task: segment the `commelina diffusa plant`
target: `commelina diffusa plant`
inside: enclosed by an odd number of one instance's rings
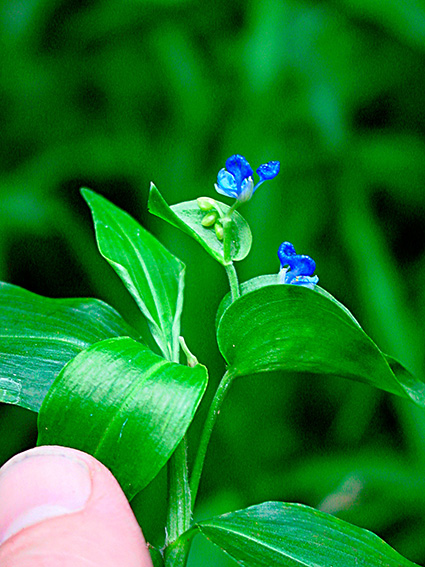
[[[304,505],[279,502],[268,502],[194,523],[193,512],[207,448],[217,416],[230,385],[238,377],[277,370],[331,375],[361,381],[425,406],[425,387],[394,359],[381,351],[343,305],[318,285],[314,261],[308,256],[297,254],[293,244],[284,241],[277,251],[281,267],[278,273],[257,277],[240,285],[234,264],[249,254],[252,238],[249,226],[236,209],[251,198],[259,186],[279,173],[279,162],[271,161],[255,170],[260,180],[254,185],[253,171],[244,157],[233,154],[218,173],[216,192],[235,199],[231,207],[208,196],[169,206],[153,184],[150,190],[148,210],[195,239],[227,272],[231,291],[218,306],[216,321],[217,342],[227,368],[212,401],[198,445],[193,466],[188,471],[186,434],[207,386],[207,369],[190,353],[180,332],[185,266],[135,220],[101,196],[87,189],[81,191],[93,215],[99,251],[115,270],[145,316],[160,353],[154,353],[112,307],[96,299],[48,299],[6,283],[0,284],[0,400],[38,411],[38,443],[63,445],[89,452],[110,468],[130,500],[142,490],[168,462],[168,509],[165,546],[161,549],[150,548],[154,566],[185,566],[193,537],[200,533],[241,564],[249,567],[272,566],[345,567],[355,565],[406,567],[414,565],[372,533]]]

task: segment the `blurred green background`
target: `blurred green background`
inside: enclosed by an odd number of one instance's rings
[[[239,267],[241,280],[278,271],[277,247],[285,239],[316,260],[320,284],[348,306],[381,348],[424,377],[425,253],[425,2],[418,0],[266,0],[205,2],[182,0],[0,0],[0,278],[50,297],[96,296],[110,303],[135,324],[141,323],[135,304],[96,249],[89,212],[78,191],[83,186],[92,187],[132,214],[188,265],[183,331],[190,348],[211,371],[211,394],[223,371],[214,336],[214,313],[228,286],[224,272],[199,246],[146,212],[149,182],[153,180],[170,204],[214,193],[215,176],[230,154],[243,153],[254,168],[267,160],[281,160],[280,176],[264,185],[241,211],[251,224],[255,241],[250,255]],[[265,375],[236,382],[223,408],[207,459],[198,508],[198,518],[268,500],[299,501],[333,513],[378,533],[407,557],[420,563],[425,561],[425,413],[413,405],[359,384],[308,376]],[[36,416],[16,407],[0,406],[0,462],[36,442]],[[149,540],[161,545],[165,495],[164,472],[132,503]],[[232,565],[225,557],[195,540],[191,565]],[[207,406],[205,402],[189,434],[193,447]]]

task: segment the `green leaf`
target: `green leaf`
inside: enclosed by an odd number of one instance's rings
[[[153,547],[148,544],[148,547],[151,559],[154,567],[164,567],[164,563],[162,555],[160,551],[154,547]]]
[[[383,354],[386,361],[399,382],[400,382],[407,393],[408,393],[409,397],[419,405],[423,406],[425,397],[425,384],[419,380],[402,365],[399,361],[387,354]]]
[[[92,454],[102,462],[112,471],[129,498],[133,496],[148,484],[165,464],[184,435],[192,420],[207,385],[207,371],[201,364],[191,368],[167,361],[144,346],[127,337],[121,337],[100,342],[82,352],[63,369],[45,399],[39,413],[39,433],[38,444],[56,444],[73,447]]]
[[[404,558],[376,535],[332,516],[303,505],[277,502],[267,502],[258,505],[203,521],[197,524],[203,534],[240,564],[249,567],[279,567],[345,567],[359,565],[371,567],[413,567],[415,564]]]
[[[240,294],[244,295],[259,288],[271,285],[282,285],[278,273],[272,274],[258,276],[240,284]],[[326,297],[337,305],[352,321],[356,326],[360,327],[359,323],[348,309],[328,292],[319,286],[315,284],[314,291]],[[217,325],[221,317],[224,312],[232,303],[231,293],[229,291],[220,304],[217,312],[216,321]]]
[[[230,367],[229,371],[236,376],[279,370],[333,375],[360,381],[395,394],[411,399],[420,405],[425,407],[425,384],[416,379],[395,360],[383,354],[371,339],[366,335],[350,312],[329,294],[317,287],[317,291],[300,286],[270,284],[271,275],[249,282],[249,290],[231,305],[226,297],[218,311],[217,337],[220,350]],[[242,293],[248,288],[242,286]]]
[[[239,287],[241,296],[260,288],[271,285],[275,285],[279,284],[279,274],[272,274],[270,275],[264,275],[258,276],[240,284]],[[233,302],[231,292],[228,292],[221,301],[217,311],[216,318],[216,326],[217,328],[223,314],[227,309]]]
[[[96,299],[52,299],[40,296],[13,285],[0,282],[0,401],[17,405],[34,411],[38,411],[49,388],[64,365],[84,349],[92,344],[107,338],[126,335],[138,338],[138,333],[130,327],[112,307]]]
[[[206,213],[200,209],[196,200],[185,202],[170,206],[165,201],[155,185],[151,184],[148,205],[149,211],[153,214],[161,218],[190,236],[195,240],[216,260],[225,266],[223,248],[223,244],[217,238],[213,229],[203,227],[201,223]],[[233,261],[239,261],[244,259],[248,254],[250,250],[252,242],[252,235],[248,224],[244,218],[236,211],[233,215],[231,256]],[[224,215],[231,208],[227,205],[217,201],[219,207]]]
[[[99,251],[115,270],[133,297],[148,321],[151,332],[165,357],[172,360],[178,352],[178,337],[180,333],[180,320],[183,303],[184,275],[185,268],[183,263],[170,253],[161,243],[130,216],[103,197],[87,189],[82,189],[82,193],[92,212]]]
[[[187,559],[190,551],[192,539],[198,532],[197,525],[193,525],[185,531],[174,541],[166,545],[165,556],[166,565],[177,566],[186,565]]]

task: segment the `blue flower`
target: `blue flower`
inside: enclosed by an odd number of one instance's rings
[[[316,266],[315,261],[307,255],[298,255],[295,250],[294,246],[289,242],[283,242],[278,249],[278,256],[281,264],[280,277],[280,281],[285,284],[289,284],[302,285],[311,289],[314,289],[315,284],[317,284],[319,280],[318,276],[313,276]]]
[[[215,188],[217,192],[223,195],[237,199],[240,202],[248,201],[252,196],[258,187],[265,181],[274,178],[279,172],[281,164],[277,161],[271,161],[260,166],[257,171],[260,180],[254,187],[253,176],[253,171],[249,163],[243,156],[237,154],[230,157],[226,160],[226,168],[223,168],[219,171]]]

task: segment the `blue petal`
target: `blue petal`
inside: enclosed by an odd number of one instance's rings
[[[294,246],[289,242],[283,242],[280,246],[278,250],[278,256],[282,267],[285,265],[289,265],[289,261],[292,257],[296,255],[296,252]]]
[[[261,181],[272,179],[277,176],[280,170],[280,161],[271,161],[264,164],[260,165],[256,171],[259,176]]]
[[[222,168],[219,172],[217,176],[217,182],[224,190],[228,189],[229,190],[236,190],[237,188],[236,182],[234,176],[230,173],[224,168]]]
[[[303,275],[304,276],[310,276],[315,272],[316,265],[313,259],[306,255],[297,255],[294,246],[289,242],[283,242],[278,249],[278,256],[282,267],[286,265],[290,267],[293,276]]]
[[[221,194],[227,196],[234,198],[238,198],[238,190],[236,182],[234,176],[223,168],[219,172],[217,176],[217,184],[215,184],[216,191]]]
[[[314,272],[316,268],[315,261],[310,257],[306,255],[295,255],[289,263],[291,271],[294,276],[311,276]]]
[[[229,157],[226,161],[226,169],[234,176],[237,186],[240,188],[242,184],[243,180],[253,175],[253,171],[250,165],[246,159],[242,155],[236,154]]]
[[[314,260],[310,257],[306,255],[297,255],[294,246],[289,242],[283,242],[278,249],[278,256],[281,263],[280,277],[280,281],[285,284],[303,285],[304,286],[313,289],[319,280],[317,276],[313,276],[316,266]],[[289,265],[289,269],[284,267]]]

